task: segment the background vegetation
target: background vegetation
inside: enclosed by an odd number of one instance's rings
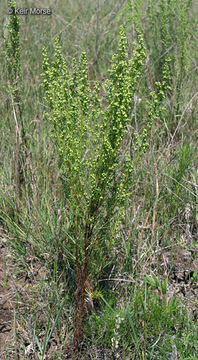
[[[6,295],[12,299],[12,312],[9,335],[0,348],[1,359],[177,359],[190,360],[197,358],[197,255],[198,223],[198,182],[197,73],[197,31],[198,7],[195,1],[186,0],[92,1],[37,1],[36,7],[50,7],[53,11],[53,16],[20,16],[20,60],[9,68],[10,61],[14,59],[5,40],[10,35],[6,26],[10,18],[7,14],[8,2],[1,0],[2,35],[1,40],[1,96],[0,119],[1,140],[0,169],[0,211],[1,289],[9,289]],[[153,122],[149,135],[149,147],[141,160],[135,167],[132,175],[127,204],[118,233],[118,237],[107,256],[104,270],[96,277],[93,269],[86,288],[86,312],[83,338],[77,351],[73,346],[74,321],[76,309],[76,273],[69,254],[71,243],[70,238],[73,214],[69,207],[65,177],[60,165],[58,150],[51,136],[53,128],[46,115],[47,107],[41,78],[43,58],[42,51],[45,45],[50,59],[54,52],[55,38],[59,35],[66,66],[71,70],[73,56],[78,60],[82,52],[86,51],[91,85],[96,79],[101,85],[108,76],[112,55],[118,50],[120,24],[125,27],[128,43],[129,58],[132,58],[137,41],[137,24],[143,36],[146,56],[144,69],[132,99],[131,121],[128,127],[128,138],[132,150],[135,142],[134,132],[141,134],[148,118],[148,100],[150,92],[157,89],[156,82],[162,81],[165,62],[169,57],[169,70],[166,81],[170,87],[166,92],[163,108]],[[17,1],[17,7],[35,7],[35,1]],[[122,142],[120,157],[124,156],[126,143]],[[94,250],[100,252],[100,246]]]

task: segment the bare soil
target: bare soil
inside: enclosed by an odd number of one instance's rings
[[[14,307],[13,298],[13,293],[11,289],[10,282],[11,278],[8,274],[6,270],[5,263],[5,249],[1,247],[1,243],[0,246],[0,355],[2,360],[3,358],[3,354],[6,342],[11,338],[13,326],[13,305]]]

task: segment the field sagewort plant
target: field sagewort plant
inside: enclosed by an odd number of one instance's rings
[[[133,109],[133,98],[143,71],[145,52],[143,40],[141,33],[137,31],[138,39],[132,59],[128,59],[127,44],[124,28],[121,27],[118,53],[113,55],[108,79],[100,86],[96,81],[94,85],[88,80],[88,70],[86,54],[82,53],[79,63],[73,60],[73,70],[69,71],[61,51],[61,47],[58,37],[55,44],[55,61],[50,61],[45,48],[43,52],[43,84],[49,109],[48,116],[53,126],[53,132],[60,154],[61,164],[66,180],[67,201],[73,220],[68,230],[70,259],[76,270],[76,318],[74,335],[75,343],[79,344],[83,335],[83,323],[85,315],[85,305],[86,283],[88,279],[100,276],[110,256],[110,250],[118,237],[117,229],[123,214],[123,210],[128,196],[134,166],[140,160],[148,145],[147,138],[153,119],[159,115],[160,104],[164,97],[164,92],[166,88],[165,82],[158,83],[158,93],[152,91],[149,105],[148,120],[141,135],[136,135],[136,144],[132,160],[129,149],[126,151],[125,162],[121,161],[120,149],[127,132],[127,126],[130,122]]]

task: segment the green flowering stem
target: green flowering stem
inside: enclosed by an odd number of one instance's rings
[[[13,14],[9,16],[9,21],[7,25],[7,32],[4,36],[5,50],[5,55],[7,67],[8,85],[8,92],[10,97],[11,107],[13,111],[14,120],[16,137],[15,138],[15,152],[14,171],[15,175],[16,191],[18,196],[17,203],[18,211],[20,207],[20,201],[22,197],[24,191],[25,179],[25,166],[27,155],[27,144],[23,116],[24,106],[23,108],[22,93],[21,64],[20,53],[21,52],[20,45],[20,22],[19,17],[14,12],[16,5],[15,0],[9,0],[9,7],[13,10]]]

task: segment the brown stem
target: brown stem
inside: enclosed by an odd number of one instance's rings
[[[75,323],[74,340],[74,344],[76,348],[78,347],[81,341],[83,336],[84,326],[85,306],[85,287],[86,277],[79,267],[78,266],[77,273],[77,289],[75,293],[77,303],[76,306],[76,316]]]

